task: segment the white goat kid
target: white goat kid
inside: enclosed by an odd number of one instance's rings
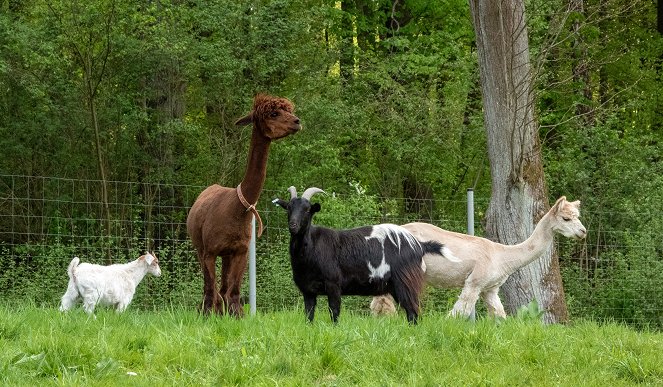
[[[79,257],[74,257],[68,267],[69,282],[67,290],[62,297],[60,311],[66,311],[72,308],[80,296],[83,300],[83,307],[86,313],[92,314],[97,304],[114,306],[117,312],[123,312],[131,302],[137,286],[148,272],[157,277],[162,274],[155,254],[146,253],[134,261],[124,264],[116,264],[105,266],[87,263],[80,263]]]
[[[410,232],[421,242],[428,241],[438,241],[450,249],[461,262],[453,262],[443,256],[426,254],[423,258],[427,268],[425,273],[426,283],[439,288],[462,288],[461,293],[450,314],[456,316],[472,317],[479,297],[484,300],[489,315],[505,318],[506,314],[498,294],[499,289],[512,273],[541,257],[552,245],[556,233],[575,239],[583,239],[587,231],[580,221],[580,201],[568,202],[563,195],[540,220],[529,238],[523,242],[515,245],[504,245],[484,238],[448,231],[426,223],[410,223],[402,226]]]

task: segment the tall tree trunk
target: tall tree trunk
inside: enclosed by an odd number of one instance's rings
[[[94,131],[96,152],[99,174],[101,181],[101,193],[102,209],[105,220],[106,237],[110,240],[112,234],[108,192],[108,181],[107,170],[103,156],[104,151],[103,144],[97,111],[97,97],[100,85],[107,72],[107,65],[111,49],[111,33],[115,19],[115,1],[110,1],[96,24],[92,25],[87,25],[79,19],[84,13],[91,12],[87,9],[79,7],[86,3],[66,3],[58,4],[47,2],[47,6],[56,19],[67,42],[65,47],[71,51],[81,69],[83,76],[84,99],[90,114],[90,122]],[[112,263],[110,243],[107,244],[106,258],[108,263]]]
[[[87,103],[89,108],[91,120],[95,136],[95,146],[96,150],[99,174],[101,182],[101,197],[104,214],[105,227],[106,231],[106,237],[110,240],[112,234],[111,229],[111,219],[108,194],[108,179],[106,171],[106,165],[103,158],[103,147],[101,139],[100,127],[97,116],[95,97],[95,92],[93,84],[90,78],[90,72],[86,70]],[[110,249],[110,243],[107,244],[106,259],[108,264],[112,264],[112,255]],[[89,68],[89,61],[85,68]]]
[[[571,26],[573,37],[572,47],[573,65],[572,69],[574,84],[579,86],[578,93],[582,95],[582,101],[576,105],[576,114],[583,126],[593,125],[594,121],[594,117],[590,103],[592,99],[592,92],[590,82],[589,57],[587,45],[583,40],[580,31],[581,25],[580,20],[576,17]],[[569,0],[569,11],[580,15],[585,15],[584,0]]]
[[[475,31],[483,96],[485,125],[492,180],[492,193],[487,215],[487,237],[504,244],[514,244],[525,240],[533,231],[536,223],[549,209],[533,102],[528,42],[523,0],[469,0]],[[553,247],[540,258],[513,274],[502,287],[505,310],[511,314],[535,298],[544,312],[544,322],[559,322],[568,320],[557,256]]]
[[[354,68],[355,52],[354,39],[355,35],[354,31],[353,14],[355,9],[353,1],[347,0],[341,1],[341,10],[343,11],[342,20],[340,42],[340,56],[339,60],[341,81],[348,82],[352,80],[354,73]]]

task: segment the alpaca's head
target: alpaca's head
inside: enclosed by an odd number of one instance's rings
[[[551,209],[550,213],[554,216],[554,223],[553,230],[567,237],[575,239],[582,239],[586,237],[587,231],[579,219],[580,213],[580,201],[568,202],[565,196],[561,196],[556,202]]]
[[[296,235],[305,233],[309,228],[311,224],[313,215],[320,211],[321,207],[319,203],[311,203],[310,200],[315,193],[324,193],[324,191],[318,188],[314,187],[309,188],[302,193],[301,199],[297,197],[296,187],[292,186],[288,188],[291,195],[289,203],[281,199],[274,199],[273,202],[274,203],[287,211],[288,215],[288,226],[291,234]]]
[[[294,115],[294,106],[290,101],[284,98],[273,97],[265,94],[258,94],[254,99],[253,110],[245,116],[236,121],[235,125],[247,125],[253,123],[255,128],[261,131],[263,135],[271,140],[279,139],[296,132],[300,130],[301,126],[299,118]]]

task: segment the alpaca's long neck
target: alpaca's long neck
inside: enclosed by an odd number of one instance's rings
[[[552,227],[552,215],[548,212],[537,224],[532,234],[524,241],[516,245],[506,246],[505,264],[505,268],[510,274],[539,258],[549,249],[553,242],[555,233]]]
[[[260,130],[254,126],[252,136],[245,175],[241,183],[242,194],[250,204],[257,203],[263,188],[266,176],[266,168],[271,140],[260,133]]]

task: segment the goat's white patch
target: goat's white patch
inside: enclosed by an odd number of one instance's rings
[[[390,265],[386,263],[383,251],[383,256],[380,265],[375,268],[372,266],[370,262],[368,262],[368,267],[371,273],[369,274],[369,278],[370,280],[378,278],[384,278],[384,277],[390,270]]]
[[[390,270],[390,265],[386,263],[386,259],[384,251],[384,243],[387,238],[395,245],[398,247],[399,253],[401,248],[401,238],[404,238],[410,247],[411,248],[419,244],[414,237],[408,231],[401,227],[393,224],[380,224],[372,227],[371,234],[364,238],[367,240],[376,239],[380,242],[382,250],[382,258],[381,262],[377,267],[373,267],[369,261],[367,264],[370,272],[369,277],[370,281],[377,278],[383,278]]]
[[[400,252],[401,244],[401,238],[405,239],[409,246],[409,247],[414,249],[419,244],[418,242],[411,233],[402,227],[394,224],[380,224],[372,227],[371,235],[364,237],[368,240],[374,238],[379,240],[384,250],[384,242],[388,237],[390,241],[397,246]]]

